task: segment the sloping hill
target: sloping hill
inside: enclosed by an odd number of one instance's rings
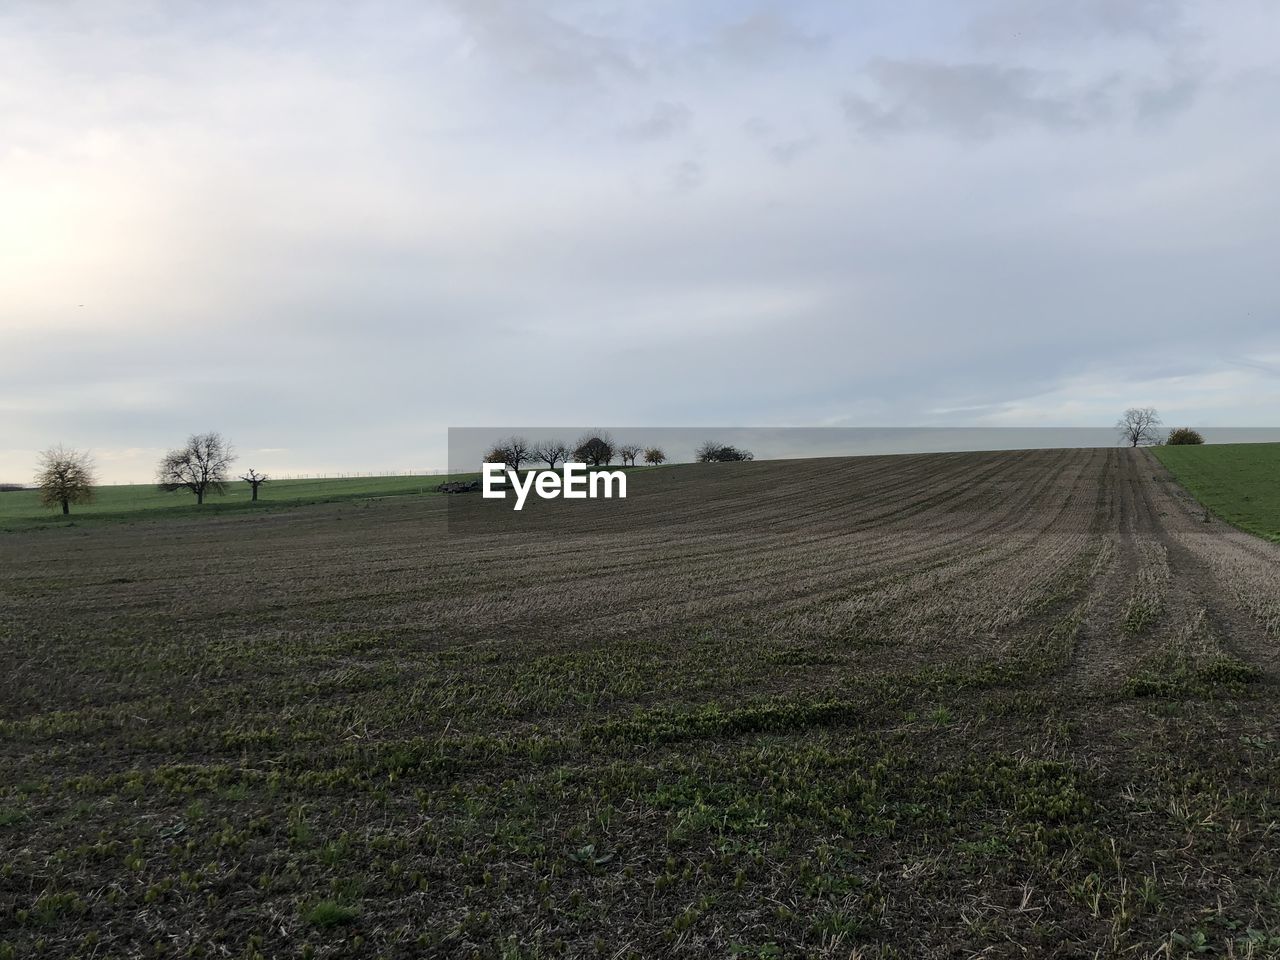
[[[535,502],[523,513],[473,497],[409,497],[150,523],[54,528],[0,538],[0,910],[0,955],[86,950],[280,956],[702,956],[955,957],[1020,943],[1031,956],[1265,954],[1279,948],[1274,879],[1278,875],[1280,548],[1212,521],[1146,451],[1062,450],[672,467],[635,473],[627,501]]]
[[[192,495],[182,491],[169,493],[160,490],[153,484],[131,484],[107,485],[96,488],[94,503],[75,506],[68,518],[40,503],[38,491],[33,489],[0,492],[0,531],[62,526],[99,521],[131,521],[219,515],[229,512],[256,511],[260,513],[284,507],[362,499],[431,493],[447,476],[414,476],[362,477],[321,479],[273,480],[261,485],[258,503],[252,503],[249,485],[238,481],[229,482],[225,495],[211,495],[205,504],[197,505]]]

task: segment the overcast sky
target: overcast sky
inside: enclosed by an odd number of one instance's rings
[[[653,0],[436,0],[432,2],[5,2],[0,22],[0,480],[30,479],[37,450],[56,442],[93,449],[106,480],[149,480],[159,454],[194,430],[219,429],[235,442],[245,465],[282,473],[444,467],[447,426],[559,423],[780,426],[1107,425],[1128,404],[1155,404],[1169,421],[1250,427],[1280,423],[1280,6],[1272,0],[889,0],[856,3]]]

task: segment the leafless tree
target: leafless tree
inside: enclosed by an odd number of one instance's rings
[[[534,453],[527,439],[517,435],[513,435],[500,444],[507,452],[508,456],[507,462],[508,466],[517,471],[521,468],[522,464],[533,459]]]
[[[93,461],[88,453],[58,446],[42,451],[35,483],[39,487],[41,504],[50,507],[60,507],[64,516],[70,513],[70,504],[86,504],[93,500],[95,479]]]
[[[561,440],[546,440],[538,443],[533,447],[533,456],[547,464],[550,469],[554,469],[558,463],[566,460],[571,452],[567,443]]]
[[[1127,409],[1117,423],[1116,427],[1120,434],[1122,442],[1132,446],[1159,444],[1162,438],[1159,430],[1161,420],[1156,410],[1150,407]]]
[[[484,462],[495,463],[502,463],[514,470],[519,470],[522,464],[533,458],[535,452],[525,438],[517,436],[512,436],[494,445],[485,456]]]
[[[232,447],[218,432],[191,435],[185,447],[169,451],[160,462],[158,473],[158,487],[167,492],[186,489],[196,494],[198,504],[202,504],[206,493],[225,493],[227,478],[227,471],[235,456]]]
[[[654,465],[659,465],[665,462],[667,458],[665,452],[661,449],[656,447],[648,448],[644,451],[644,459],[647,464]]]
[[[239,478],[250,484],[252,492],[251,496],[251,500],[255,502],[258,500],[259,486],[271,479],[265,474],[259,474],[252,467],[246,473]]]
[[[616,454],[617,448],[613,438],[606,432],[599,431],[585,434],[580,438],[573,452],[575,461],[598,467],[609,465]]]
[[[642,451],[641,446],[634,444],[623,444],[618,447],[617,452],[624,466],[634,466]]]

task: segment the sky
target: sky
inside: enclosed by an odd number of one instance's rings
[[[1271,0],[878,0],[843,5],[813,0],[476,0],[249,2],[9,0],[0,5],[0,480],[29,480],[41,449],[59,443],[92,451],[104,481],[149,481],[161,454],[196,431],[221,430],[248,466],[283,474],[443,468],[449,427],[555,424],[781,427],[1108,426],[1128,405],[1156,405],[1167,423],[1244,427],[1280,425],[1280,59],[1280,7]]]

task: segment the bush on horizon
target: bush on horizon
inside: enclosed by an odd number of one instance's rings
[[[1191,428],[1185,427],[1180,427],[1172,430],[1165,441],[1167,445],[1195,445],[1204,444],[1204,438],[1199,432]]]

